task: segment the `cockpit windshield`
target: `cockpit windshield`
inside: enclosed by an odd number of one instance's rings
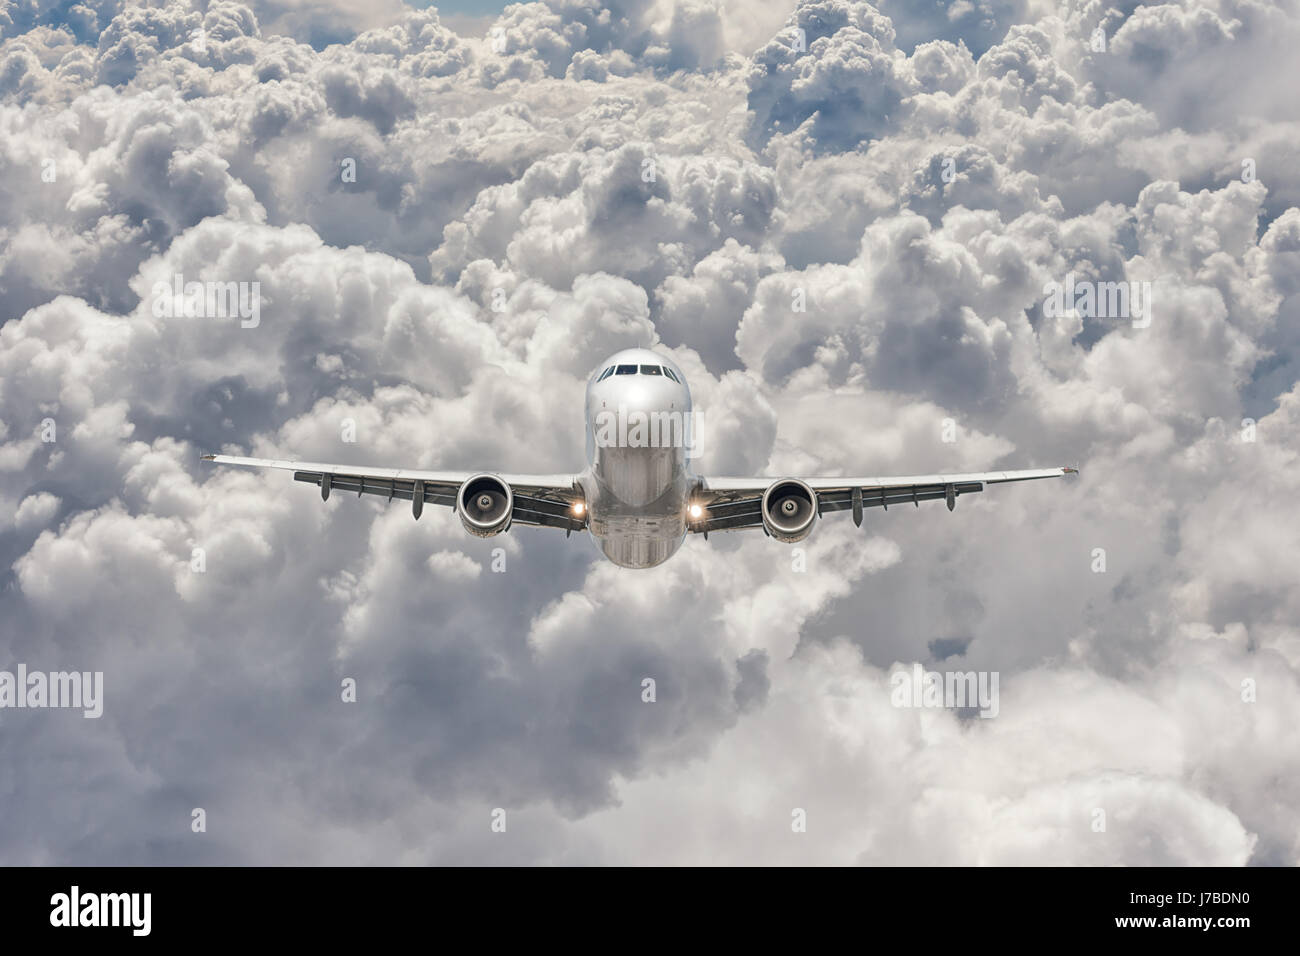
[[[682,380],[670,367],[646,364],[641,365],[631,364],[618,364],[607,368],[596,378],[595,382],[601,382],[613,375],[634,375],[638,374],[650,376],[664,376],[677,383],[682,385]]]

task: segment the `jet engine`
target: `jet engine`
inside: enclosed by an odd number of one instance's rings
[[[762,521],[768,533],[782,542],[793,543],[803,540],[811,531],[817,515],[817,495],[806,483],[795,479],[782,479],[771,484],[763,495],[761,506]]]
[[[508,484],[494,475],[480,474],[467,479],[459,488],[456,501],[456,509],[465,528],[469,533],[479,537],[491,537],[508,529],[513,511],[513,494]]]

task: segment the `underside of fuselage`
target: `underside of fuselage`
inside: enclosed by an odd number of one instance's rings
[[[620,567],[639,569],[651,568],[663,563],[677,551],[684,540],[683,535],[671,536],[666,531],[664,525],[665,519],[622,518],[613,520],[609,526],[609,533],[604,537],[598,537],[592,532],[594,540],[608,559]]]
[[[635,504],[621,492],[624,487],[617,481],[596,483],[600,490],[590,506],[588,529],[603,553],[618,566],[630,568],[649,568],[664,562],[679,549],[686,533],[687,485],[682,474],[673,477],[665,483],[657,497],[642,504]],[[651,454],[628,456],[645,461],[644,473],[630,484],[633,490],[644,488],[645,474],[653,474],[658,470]],[[624,479],[629,476],[633,461],[626,461],[616,474]],[[654,452],[654,448],[627,451]]]

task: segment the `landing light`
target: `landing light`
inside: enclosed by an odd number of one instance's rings
[[[697,519],[703,514],[703,510],[699,504],[692,504],[689,508],[689,514],[692,519]]]
[[[585,509],[585,504],[581,501],[575,501],[572,507],[573,514],[577,516],[583,516]]]

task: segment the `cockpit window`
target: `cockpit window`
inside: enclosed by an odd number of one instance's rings
[[[671,369],[665,366],[663,369],[663,373],[673,381],[680,384],[680,380],[678,378]]]
[[[662,374],[661,366],[651,365],[640,365],[640,371],[642,375],[653,375],[657,376]]]
[[[637,365],[617,365],[615,375],[628,375],[635,374],[637,370]]]
[[[614,372],[615,368],[614,366],[610,366],[601,374],[597,380],[597,382],[601,381],[610,376]]]

